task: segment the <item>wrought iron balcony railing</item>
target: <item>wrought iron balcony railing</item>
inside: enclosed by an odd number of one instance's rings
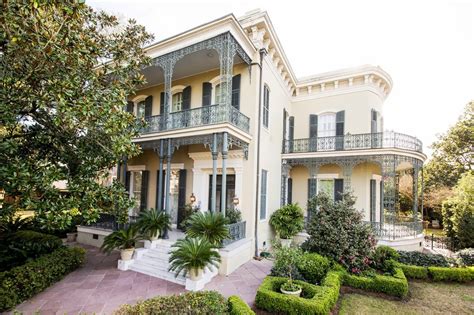
[[[394,240],[404,238],[414,238],[423,233],[423,226],[422,221],[416,221],[412,222],[385,223],[375,222],[364,222],[369,225],[373,228],[376,238],[383,240]]]
[[[182,129],[222,123],[229,123],[246,132],[249,132],[249,118],[232,106],[228,105],[211,105],[170,113],[167,115],[156,115],[145,118],[146,126],[142,128],[141,133],[151,133],[170,130]]]
[[[367,149],[390,148],[396,148],[409,150],[418,152],[422,152],[422,142],[415,137],[390,131],[391,132],[358,134],[349,134],[341,136],[323,137],[318,137],[302,139],[284,140],[283,145],[283,153],[294,153],[317,152],[355,150]]]
[[[230,224],[227,226],[229,230],[229,234],[230,234],[229,238],[224,240],[223,242],[223,246],[226,246],[237,241],[245,238],[246,232],[246,221],[241,221],[243,222],[239,222],[232,224]]]

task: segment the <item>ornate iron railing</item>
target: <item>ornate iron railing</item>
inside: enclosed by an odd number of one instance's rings
[[[375,234],[378,239],[387,240],[392,240],[404,238],[414,238],[423,233],[423,226],[422,221],[416,221],[412,222],[387,223],[373,222],[364,222],[370,225],[373,229]]]
[[[86,226],[93,227],[115,231],[121,229],[127,228],[130,224],[136,222],[137,218],[136,216],[129,216],[129,222],[124,224],[120,223],[118,223],[115,217],[115,216],[108,214],[101,214],[98,220],[94,223],[92,223]]]
[[[239,222],[232,224],[228,224],[229,234],[230,234],[229,238],[224,240],[223,242],[223,246],[226,246],[237,241],[245,238],[246,232],[246,221],[241,221],[243,222]]]
[[[249,132],[250,119],[233,106],[227,105],[211,105],[170,113],[167,115],[156,115],[145,118],[146,123],[145,127],[142,128],[141,133],[148,133],[187,128],[223,123],[229,123],[246,132]]]
[[[409,150],[418,152],[422,152],[422,142],[415,137],[390,131],[381,133],[349,134],[342,136],[322,137],[288,140],[284,140],[283,145],[283,153],[294,153],[317,152],[333,151],[354,150],[368,149],[389,148],[396,148]]]

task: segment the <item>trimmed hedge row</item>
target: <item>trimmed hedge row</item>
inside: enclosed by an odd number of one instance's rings
[[[52,284],[62,279],[65,275],[74,270],[84,263],[85,250],[81,248],[76,248],[60,247],[53,252],[42,256],[25,264],[0,273],[0,311],[4,311],[9,309],[24,301],[47,288]]]
[[[408,283],[403,271],[399,268],[395,268],[394,274],[393,276],[377,275],[373,277],[365,277],[353,275],[345,273],[343,281],[345,285],[355,288],[376,292],[384,293],[389,295],[396,296],[401,298],[405,297],[408,293]]]
[[[341,282],[340,272],[330,271],[324,280],[321,286],[311,284],[297,280],[293,281],[302,286],[303,291],[301,297],[287,295],[280,293],[280,286],[288,280],[288,278],[267,276],[258,289],[255,301],[258,308],[271,312],[287,314],[328,314],[337,301]]]
[[[430,279],[434,281],[444,281],[465,282],[474,281],[474,267],[459,268],[439,267],[427,267],[408,265],[400,264],[400,267],[408,278],[421,279]]]
[[[228,298],[228,302],[229,314],[232,315],[255,315],[255,314],[246,302],[243,301],[239,296],[233,295]]]

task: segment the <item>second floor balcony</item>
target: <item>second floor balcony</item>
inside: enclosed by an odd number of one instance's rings
[[[365,150],[372,149],[382,149],[386,148],[399,149],[422,153],[422,142],[415,137],[404,134],[391,131],[386,132],[357,134],[347,134],[342,136],[322,137],[306,138],[302,139],[284,140],[283,143],[282,153],[286,154],[291,153],[324,152],[333,151]]]
[[[249,133],[249,118],[231,105],[221,104],[215,104],[217,105],[212,105],[189,109],[180,111],[172,112],[166,115],[160,115],[150,116],[145,118],[146,124],[141,131],[142,134],[152,133],[178,129],[189,128],[226,123],[230,124],[247,133]]]

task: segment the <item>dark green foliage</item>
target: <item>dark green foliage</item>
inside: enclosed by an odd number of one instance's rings
[[[426,267],[431,266],[444,267],[448,267],[456,262],[452,259],[449,259],[439,254],[435,254],[425,253],[414,251],[409,252],[403,251],[399,251],[399,256],[398,261],[403,264],[408,265],[424,266]]]
[[[393,273],[396,266],[395,267],[397,259],[398,261],[399,255],[396,250],[388,246],[378,246],[373,254],[372,261],[372,266],[377,270],[388,273]]]
[[[219,315],[228,314],[228,304],[225,298],[220,293],[213,291],[199,291],[197,292],[188,292],[178,295],[164,296],[160,296],[140,302],[134,305],[123,305],[114,313],[117,315],[141,315],[145,314],[162,315],[178,314],[183,315]],[[245,313],[236,313],[239,314],[247,314]]]
[[[233,295],[228,298],[228,302],[229,314],[232,315],[255,315],[255,314],[246,302],[242,300],[239,296],[235,295]]]
[[[401,298],[405,297],[408,293],[408,283],[402,269],[396,268],[393,276],[376,275],[372,277],[367,277],[354,275],[347,273],[344,277],[344,284],[351,287],[370,291],[383,293]]]
[[[310,236],[307,241],[303,244],[303,248],[308,251],[315,252],[332,259],[345,267],[349,272],[357,274],[368,268],[370,264],[370,257],[376,242],[375,238],[369,225],[365,224],[362,220],[362,213],[354,208],[354,198],[348,194],[344,194],[342,201],[335,202],[325,195],[321,194],[308,201],[308,209],[313,209],[311,215],[311,221],[308,226],[307,231]]]
[[[0,271],[7,270],[15,266],[21,265],[27,260],[37,258],[45,254],[49,254],[56,249],[62,246],[62,240],[55,236],[31,231],[23,230],[25,231],[18,231],[6,237],[0,245]]]
[[[330,267],[330,262],[327,258],[320,255],[316,253],[304,253],[301,258],[301,259],[297,261],[297,267],[299,272],[307,282],[314,284],[319,284],[326,275]]]
[[[189,219],[194,213],[199,212],[199,210],[200,208],[196,206],[196,207],[189,203],[184,206],[184,210],[183,219],[180,224],[179,228],[184,231],[186,231],[187,227],[189,224]]]
[[[144,235],[149,238],[161,236],[166,231],[171,229],[171,218],[166,212],[162,211],[158,211],[154,209],[149,209],[140,212],[139,217],[137,222],[137,226],[140,232]]]
[[[403,271],[406,277],[412,279],[428,279],[429,275],[427,267],[411,265],[399,264],[399,266]]]
[[[467,248],[457,252],[456,254],[458,258],[458,264],[462,266],[474,266],[474,248]]]
[[[85,255],[85,250],[81,248],[74,248],[60,247],[50,254],[44,255],[21,266],[15,267],[8,271],[0,273],[0,311],[5,311],[30,298],[61,279],[67,274],[83,264]]]
[[[131,225],[127,228],[122,230],[118,230],[113,232],[105,237],[101,249],[104,252],[108,254],[112,252],[113,250],[118,249],[127,249],[134,248],[137,241],[142,239],[138,232],[138,227],[135,225]]]
[[[215,213],[208,211],[206,212],[197,212],[190,217],[188,221],[188,226],[186,232],[187,236],[194,238],[204,238],[212,244],[219,247],[223,240],[229,237],[229,231],[227,227],[227,219],[220,213]]]
[[[435,281],[446,281],[465,282],[474,281],[474,267],[458,268],[434,267],[428,267],[428,271],[431,278]]]
[[[255,303],[258,308],[271,312],[282,314],[328,314],[336,303],[339,296],[340,283],[340,276],[338,272],[329,272],[321,286],[311,284],[301,281],[295,280],[295,282],[303,288],[301,297],[285,295],[280,292],[280,286],[288,280],[286,278],[269,276],[264,279],[257,292]]]
[[[300,272],[299,268],[297,266],[297,262],[303,260],[303,251],[298,247],[284,247],[280,245],[276,245],[275,248],[275,254],[274,252],[275,259],[274,263],[272,267],[271,274],[273,276],[279,277],[283,277],[300,280],[305,280]]]
[[[169,270],[174,271],[177,277],[181,273],[185,276],[193,270],[201,270],[205,267],[212,267],[218,268],[220,260],[220,255],[215,246],[205,239],[203,238],[188,238],[178,240],[172,247],[171,255],[169,259],[170,265]]]
[[[0,235],[5,235],[6,234],[13,233],[19,230],[26,230],[32,228],[33,224],[32,223],[32,218],[30,217],[23,218],[20,216],[15,216],[11,215],[9,216],[3,217],[0,221]]]
[[[280,238],[286,239],[290,239],[298,233],[303,230],[304,226],[304,217],[302,209],[300,208],[298,204],[288,204],[275,211],[271,216],[269,223],[276,231]]]
[[[237,223],[242,221],[241,213],[238,209],[230,208],[228,210],[227,208],[225,214],[229,224],[232,224]]]

